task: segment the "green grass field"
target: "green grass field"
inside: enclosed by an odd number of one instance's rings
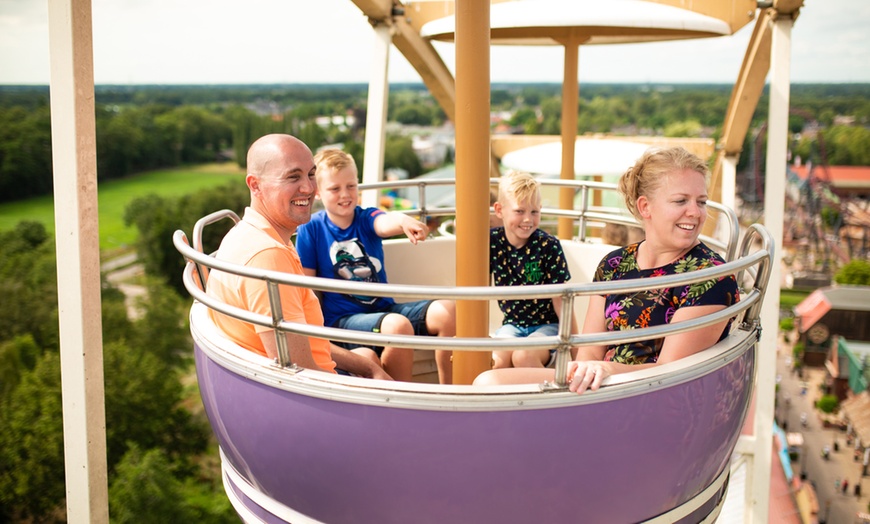
[[[125,249],[136,239],[137,231],[132,227],[125,227],[123,220],[124,211],[129,202],[138,197],[153,193],[163,196],[178,196],[194,193],[202,189],[223,185],[233,178],[241,181],[244,171],[235,164],[214,164],[148,172],[118,180],[111,180],[100,183],[98,189],[100,244],[101,250],[111,252]],[[54,231],[54,203],[52,195],[22,201],[0,204],[0,231],[10,230],[22,220],[33,220],[43,223],[52,235]]]

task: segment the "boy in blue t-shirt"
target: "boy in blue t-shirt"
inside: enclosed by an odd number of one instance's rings
[[[401,212],[385,212],[377,208],[358,207],[359,197],[357,170],[353,157],[340,150],[328,148],[315,156],[318,197],[326,209],[313,215],[311,221],[298,229],[296,243],[305,275],[365,282],[387,282],[382,239],[404,233],[414,245],[427,237],[428,229],[425,224]],[[425,300],[407,303],[396,303],[392,298],[323,292],[321,304],[325,326],[387,334],[449,336],[455,336],[455,304],[448,300]],[[408,381],[412,379],[413,349],[387,346],[375,349],[385,370],[396,380]],[[452,383],[450,351],[435,351],[440,383]],[[356,345],[339,344],[352,349]]]
[[[528,173],[512,171],[503,176],[499,184],[498,199],[493,205],[496,216],[503,221],[503,226],[490,229],[490,269],[496,286],[556,284],[567,282],[571,276],[559,239],[538,228],[540,222],[541,198],[538,181]],[[495,333],[495,337],[553,336],[558,334],[558,327],[561,298],[552,299],[500,300],[499,306],[504,316],[503,324]],[[493,368],[526,367],[547,367],[555,355],[555,350],[537,350],[493,351]],[[572,318],[572,333],[577,333],[576,322]]]

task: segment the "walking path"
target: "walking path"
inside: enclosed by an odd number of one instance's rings
[[[813,407],[822,394],[820,386],[824,381],[825,369],[804,369],[802,378],[790,370],[791,345],[781,345],[778,351],[777,366],[779,385],[777,393],[776,418],[779,425],[788,432],[801,432],[804,441],[799,458],[792,465],[796,478],[803,478],[814,486],[819,506],[818,523],[851,524],[861,522],[857,514],[868,512],[868,495],[865,489],[870,489],[870,481],[861,475],[863,467],[861,462],[854,461],[854,446],[847,446],[845,431],[834,428],[825,428],[818,410]],[[822,455],[826,445],[830,448],[829,459],[824,459]],[[804,427],[801,423],[801,413],[807,413],[807,421]],[[855,495],[855,486],[860,484],[860,496]],[[842,486],[844,480],[848,481],[845,493]]]
[[[131,253],[101,263],[101,271],[106,273],[106,279],[124,294],[128,315],[132,319],[136,319],[140,317],[141,313],[136,305],[137,299],[146,293],[145,287],[140,285],[131,284],[130,281],[144,274],[143,266],[137,262],[137,254]]]

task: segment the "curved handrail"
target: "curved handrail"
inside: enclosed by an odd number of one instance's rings
[[[660,337],[693,330],[744,313],[739,325],[744,328],[757,323],[773,253],[773,241],[766,229],[756,225],[751,226],[740,247],[740,258],[733,260],[736,249],[736,217],[730,209],[711,203],[712,207],[723,210],[733,226],[725,245],[727,262],[723,265],[679,275],[671,275],[655,278],[579,284],[550,284],[538,286],[498,287],[485,286],[444,287],[352,282],[289,274],[268,270],[234,265],[202,253],[201,234],[206,225],[228,218],[238,222],[238,215],[228,210],[212,213],[199,220],[194,229],[194,247],[190,246],[183,232],[179,230],[172,236],[176,248],[188,261],[184,274],[184,285],[194,298],[212,309],[244,321],[275,329],[278,346],[278,364],[283,367],[292,366],[282,332],[374,346],[397,346],[418,349],[450,348],[471,351],[493,351],[513,348],[534,349],[557,348],[556,371],[556,387],[565,386],[570,349],[575,346],[621,343]],[[739,302],[716,313],[691,320],[628,331],[585,334],[570,334],[570,322],[562,321],[557,335],[522,339],[458,338],[417,337],[405,335],[385,335],[289,322],[282,318],[278,285],[291,285],[318,290],[408,299],[439,298],[457,300],[492,300],[562,297],[561,319],[572,319],[573,297],[630,292],[689,284],[736,273],[740,284],[744,272],[757,268],[754,282]],[[205,267],[267,282],[273,316],[260,315],[225,304],[209,296],[205,291]],[[405,212],[419,215],[442,213],[448,209],[426,210],[424,189],[428,185],[447,185],[454,182],[449,179],[442,180],[386,182],[368,185],[366,189],[402,186],[417,186],[421,188],[421,208]],[[543,210],[550,213],[576,216],[636,226],[632,217],[623,213],[606,213],[585,207],[580,210]],[[578,186],[585,191],[589,188],[614,189],[615,185],[590,181],[558,181],[557,185]],[[749,254],[752,242],[757,237],[761,240],[762,248]],[[199,281],[192,277],[194,268],[198,271]]]
[[[627,211],[606,213],[590,205],[588,200],[592,197],[591,190],[618,192],[617,184],[587,180],[569,180],[538,178],[543,187],[572,188],[581,195],[580,210],[568,210],[553,208],[541,209],[542,215],[571,218],[579,223],[577,240],[583,242],[587,240],[586,226],[591,220],[630,226],[637,226],[637,222]],[[359,185],[359,191],[375,190],[391,188],[418,188],[419,209],[403,210],[404,213],[420,217],[431,216],[450,216],[456,214],[456,209],[448,207],[432,208],[427,207],[426,188],[430,186],[455,186],[455,178],[417,179],[379,182]],[[706,235],[701,235],[701,239],[710,246],[724,251],[724,260],[732,261],[736,252],[739,233],[739,225],[736,214],[733,210],[717,202],[708,201],[708,207],[714,209],[724,216],[727,222],[725,230],[727,237],[724,242]],[[490,185],[494,187],[498,185],[500,178],[490,178]]]

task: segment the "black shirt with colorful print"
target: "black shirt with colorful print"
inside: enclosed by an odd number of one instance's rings
[[[605,296],[605,326],[608,331],[626,330],[670,323],[676,310],[682,307],[713,305],[731,306],[739,300],[738,286],[733,274],[723,277],[672,288],[654,289],[625,294],[614,294]],[[599,264],[593,281],[609,281],[642,278],[651,278],[693,271],[724,264],[724,260],[718,254],[701,242],[682,257],[667,265],[651,269],[639,269],[636,258],[639,242],[616,250],[605,256]],[[605,360],[627,364],[656,363],[665,338],[659,338],[611,346],[607,349]],[[722,339],[728,334],[732,318],[718,340]]]
[[[490,271],[493,275],[495,286],[535,285],[564,283],[570,279],[570,273],[559,239],[539,229],[535,230],[522,248],[516,249],[506,238],[504,227],[497,227],[490,230]],[[531,327],[558,322],[558,317],[552,303],[552,298],[522,300],[499,300],[499,306],[504,316],[504,323],[522,327]]]

